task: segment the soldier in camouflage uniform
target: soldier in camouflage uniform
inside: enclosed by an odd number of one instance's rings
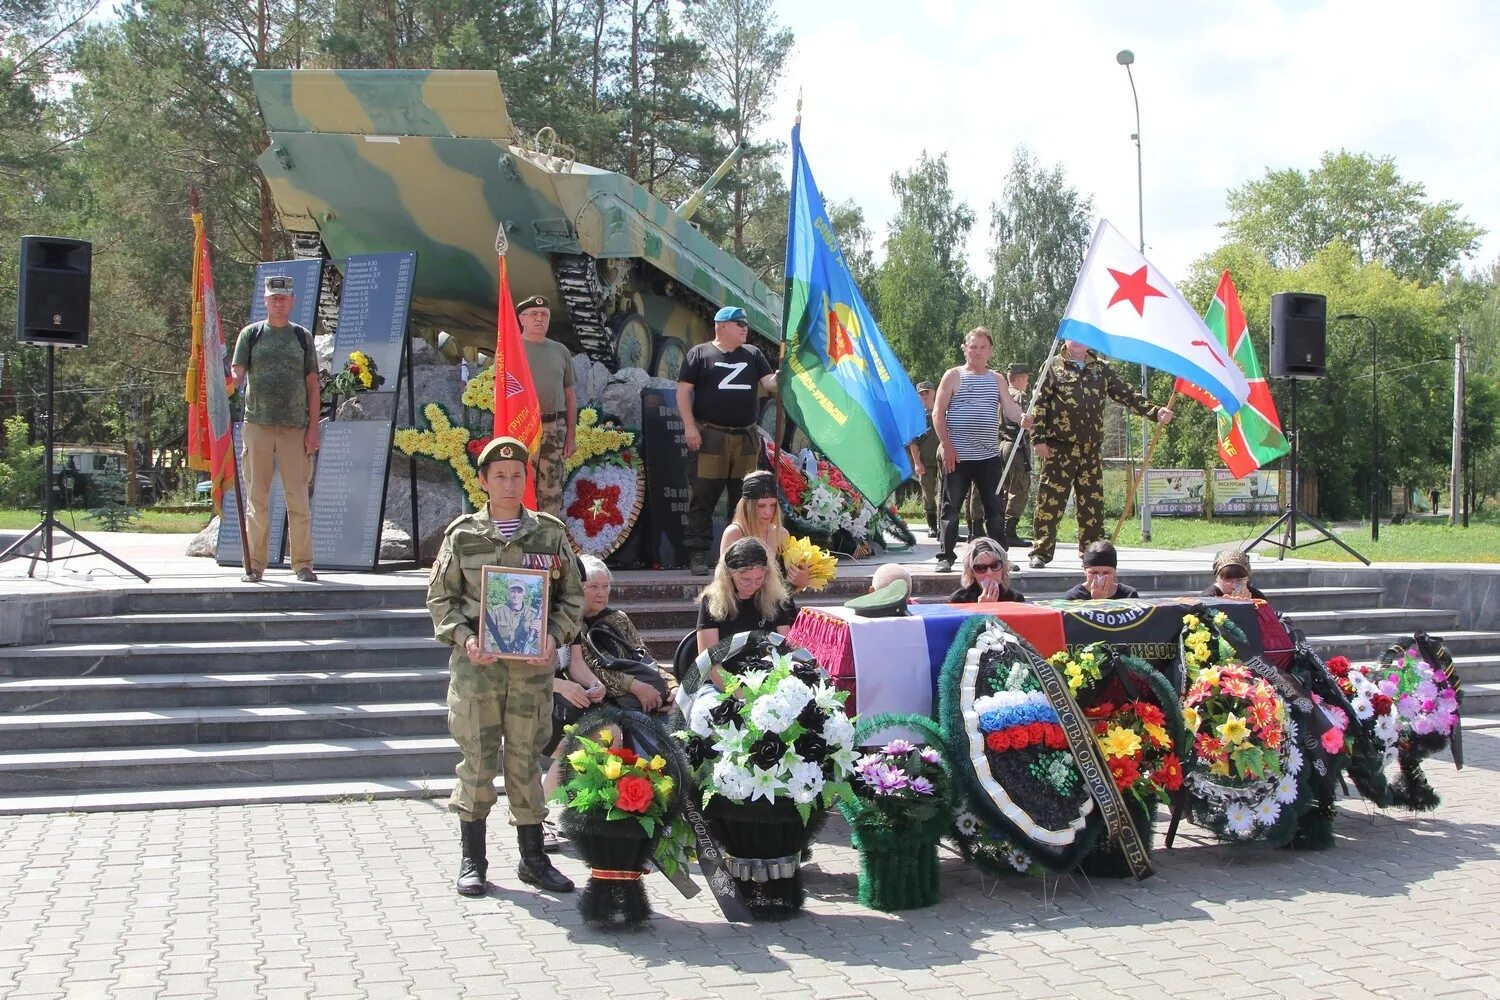
[[[529,455],[521,441],[501,436],[488,443],[479,457],[479,477],[490,497],[486,509],[456,518],[448,527],[432,571],[427,600],[437,639],[455,647],[450,657],[450,684],[447,698],[449,727],[462,755],[449,805],[459,814],[463,854],[456,889],[461,895],[478,896],[487,891],[486,818],[497,800],[493,784],[503,752],[505,788],[510,820],[517,829],[521,860],[517,873],[522,881],[555,892],[571,891],[573,883],[555,869],[542,851],[542,824],[547,814],[537,761],[550,733],[555,651],[571,642],[578,632],[583,608],[582,586],[576,557],[562,523],[548,514],[528,512],[521,504]],[[506,659],[481,651],[478,638],[483,566],[546,569],[550,574],[549,615],[540,657],[533,659]]]
[[[539,404],[542,426],[540,440],[535,458],[537,509],[560,518],[565,476],[564,461],[575,449],[577,413],[572,354],[564,345],[547,337],[550,326],[550,305],[545,297],[536,294],[518,303],[518,316],[522,331],[524,348]]]
[[[1102,463],[1103,414],[1106,396],[1136,413],[1166,424],[1174,417],[1173,410],[1155,405],[1123,381],[1104,360],[1081,343],[1064,340],[1063,349],[1043,374],[1034,407],[1034,450],[1042,465],[1033,522],[1035,535],[1030,566],[1043,568],[1053,557],[1058,525],[1070,491],[1074,494],[1079,530],[1079,552],[1104,535]]]
[[[1029,498],[1032,466],[1030,441],[1021,437],[1021,450],[1014,461],[1010,463],[1009,473],[1003,484],[1004,502],[1004,521],[1003,532],[998,528],[990,528],[999,536],[998,540],[1007,548],[1027,545],[1029,540],[1020,538],[1016,530]],[[1027,404],[1025,394],[1029,385],[1031,370],[1028,364],[1014,361],[1007,368],[1008,391],[1014,402],[1024,410]],[[1001,460],[1006,463],[1018,437],[1019,424],[1002,416],[999,434]],[[970,494],[968,505],[968,521],[971,539],[984,533],[982,505],[976,487]]]
[[[937,513],[941,492],[940,474],[942,464],[938,459],[938,442],[931,415],[935,399],[935,386],[932,382],[923,380],[916,385],[928,422],[924,433],[908,445],[909,456],[920,485],[926,520],[930,533],[937,536]]]

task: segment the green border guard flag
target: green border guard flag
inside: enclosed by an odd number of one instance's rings
[[[870,502],[880,504],[913,473],[905,445],[925,432],[926,421],[921,402],[907,374],[876,325],[848,269],[800,143],[800,124],[792,132],[793,163],[786,256],[785,371],[778,386],[786,411],[813,443]]]

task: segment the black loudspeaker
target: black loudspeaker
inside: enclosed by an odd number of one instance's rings
[[[61,347],[81,347],[87,345],[91,294],[91,243],[78,239],[26,236],[21,238],[17,333],[20,343]]]
[[[1326,297],[1320,294],[1300,293],[1281,293],[1272,296],[1270,311],[1270,377],[1290,379],[1320,379],[1326,376]]]

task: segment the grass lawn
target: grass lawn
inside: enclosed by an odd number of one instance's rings
[[[203,513],[178,513],[156,512],[148,509],[143,511],[140,517],[129,530],[137,532],[195,534],[207,525],[212,515],[210,510]],[[40,519],[39,512],[28,510],[0,509],[0,530],[26,530],[36,525]],[[81,510],[63,510],[55,513],[59,522],[79,531],[99,531],[105,529]]]

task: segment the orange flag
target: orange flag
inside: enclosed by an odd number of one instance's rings
[[[537,505],[535,491],[535,460],[541,437],[541,416],[538,398],[523,345],[518,319],[509,286],[507,261],[503,253],[499,255],[499,286],[497,336],[494,365],[495,396],[493,433],[496,437],[511,436],[525,443],[534,461],[528,466],[527,483],[523,503],[528,509],[535,510]]]
[[[225,490],[233,486],[235,476],[230,407],[228,397],[232,384],[226,373],[224,340],[218,312],[210,256],[202,214],[195,210],[192,214],[195,236],[192,289],[192,345],[185,386],[188,419],[187,446],[189,467],[210,473],[214,511],[219,514]]]

